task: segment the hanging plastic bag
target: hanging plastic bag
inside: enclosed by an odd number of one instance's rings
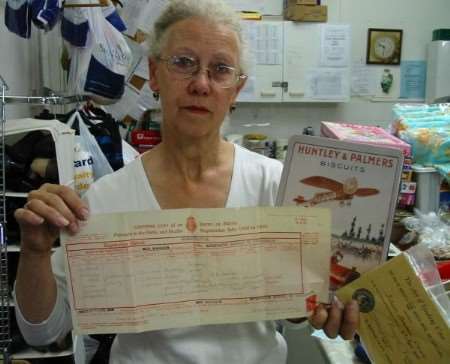
[[[89,30],[88,17],[89,19],[90,8],[81,7],[79,8],[74,7],[64,9],[63,15],[61,21],[61,32],[63,39],[72,45],[78,47],[87,47],[87,37]],[[126,25],[120,17],[114,5],[111,4],[101,8],[102,13],[104,17],[110,23],[119,31],[122,32],[126,30]],[[74,0],[70,2],[76,5],[77,4],[83,4],[96,3],[96,1],[84,0]]]
[[[105,175],[113,172],[113,171],[108,161],[99,146],[94,136],[90,132],[88,128],[85,124],[79,112],[75,111],[66,124],[72,128],[74,123],[78,123],[79,136],[76,136],[74,161],[75,175],[75,190],[81,194],[87,190],[89,186],[89,181],[97,179]],[[90,171],[92,171],[93,176],[90,176]]]
[[[5,7],[5,24],[9,31],[14,33],[23,38],[30,38],[31,34],[31,15],[30,4],[29,0],[7,0]]]
[[[125,77],[131,64],[132,59],[132,55],[127,43],[122,34],[109,23],[104,17],[101,10],[97,8],[91,8],[88,16],[89,30],[87,44],[87,48],[80,48],[72,47],[71,52],[71,64],[69,76],[69,85],[73,93],[95,95],[94,100],[98,103],[105,104],[115,102],[123,95],[125,83]]]

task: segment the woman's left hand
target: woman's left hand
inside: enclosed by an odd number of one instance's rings
[[[310,324],[316,329],[322,329],[329,338],[336,338],[339,334],[343,339],[348,340],[353,339],[356,330],[359,324],[359,315],[360,313],[357,301],[353,300],[344,305],[336,297],[328,307],[320,303],[309,318]]]

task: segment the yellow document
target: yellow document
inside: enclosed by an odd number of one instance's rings
[[[337,291],[338,296],[344,303],[354,297],[360,302],[361,322],[358,330],[370,357],[377,364],[391,363],[396,364],[450,364],[450,328],[442,313],[428,294],[405,255],[401,254],[376,269],[366,273],[360,278]]]
[[[330,251],[330,212],[326,209],[281,207],[226,209],[185,209],[93,215],[76,236],[63,235],[62,240],[65,251],[69,293],[75,333],[130,333],[170,328],[210,324],[231,323],[301,317],[307,316],[317,302],[327,301]]]

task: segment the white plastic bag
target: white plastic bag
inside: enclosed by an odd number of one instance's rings
[[[94,181],[93,163],[93,159],[91,155],[85,150],[83,148],[80,143],[75,143],[74,148],[74,182],[73,186],[75,191],[81,196],[88,190],[90,186]]]
[[[89,30],[87,37],[87,46],[84,48],[74,47],[70,47],[71,63],[69,78],[69,86],[74,94],[87,94],[97,96],[93,99],[97,102],[105,104],[117,101],[123,95],[125,83],[125,78],[132,61],[132,54],[123,35],[112,25],[105,19],[100,8],[90,8],[88,16]]]
[[[74,157],[75,179],[75,187],[77,184],[77,176],[79,177],[80,193],[85,192],[89,186],[85,183],[80,182],[88,179],[89,170],[92,168],[93,174],[93,181],[105,175],[114,172],[98,144],[94,136],[90,132],[78,111],[75,111],[70,118],[67,124],[70,128],[76,120],[79,128],[79,136],[76,136],[75,146],[78,148]]]

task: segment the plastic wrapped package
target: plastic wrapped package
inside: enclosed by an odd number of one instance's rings
[[[450,327],[450,302],[443,285],[434,258],[429,249],[422,245],[418,245],[406,251],[406,255],[407,255],[411,264],[415,270],[425,289],[441,311],[443,316],[447,321],[447,323]]]
[[[399,133],[399,137],[411,145],[413,158],[414,163],[426,165],[432,165],[442,163],[450,163],[450,117],[449,120],[449,126],[433,128],[432,127],[412,128]]]
[[[418,118],[407,117],[403,117],[399,119],[396,125],[396,133],[400,135],[404,131],[411,130],[409,129],[416,128],[444,127],[450,125],[450,115],[437,115],[433,116],[429,116]]]
[[[434,104],[430,105],[424,104],[396,104],[393,108],[393,122],[390,129],[391,132],[396,135],[402,130],[406,130],[411,127],[416,127],[421,126],[426,127],[433,126],[425,123],[434,122],[444,117],[450,117],[450,104]],[[442,126],[440,123],[434,126]]]
[[[426,246],[431,250],[434,256],[438,259],[450,259],[450,226],[446,223],[434,212],[430,212],[425,214],[420,212],[419,210],[415,210],[415,216],[407,217],[402,222],[404,225],[410,236],[415,235],[417,236],[417,242]],[[403,239],[407,239],[406,235]]]

